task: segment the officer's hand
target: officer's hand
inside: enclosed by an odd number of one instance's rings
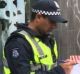
[[[72,60],[68,59],[64,61],[66,63],[61,63],[60,66],[64,69],[65,73],[66,74],[70,74],[71,71],[73,67],[74,63]]]
[[[72,56],[70,56],[69,59],[64,60],[64,63],[60,63],[61,66],[64,70],[66,74],[70,74],[71,71],[74,65],[74,64],[79,63],[80,63],[80,56],[74,55]]]
[[[72,60],[76,63],[80,63],[80,55],[71,55],[70,58],[70,60]]]

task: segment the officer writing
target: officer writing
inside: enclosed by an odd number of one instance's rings
[[[70,72],[73,66],[73,64],[75,64],[76,63],[71,60],[69,59],[64,60],[65,63],[60,63],[60,64],[55,66],[56,61],[57,63],[58,55],[57,46],[56,41],[52,36],[50,32],[54,29],[57,28],[57,23],[65,23],[67,22],[61,15],[60,9],[61,10],[57,2],[53,0],[39,0],[32,6],[31,10],[32,14],[31,15],[31,21],[27,24],[18,26],[18,30],[12,33],[10,37],[8,39],[5,45],[4,52],[5,56],[7,60],[8,66],[4,65],[4,73],[7,74],[70,74]]]

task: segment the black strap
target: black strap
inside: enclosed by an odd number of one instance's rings
[[[50,42],[51,46],[51,50],[53,61],[55,64],[57,60],[54,50],[53,52],[53,49],[55,42],[53,38],[55,37],[51,37]]]

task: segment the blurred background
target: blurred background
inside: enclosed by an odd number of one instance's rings
[[[66,24],[59,24],[57,29],[53,31],[53,32],[58,44],[59,55],[59,59],[65,59],[71,55],[80,55],[80,0],[57,0],[61,8],[62,14],[68,21],[68,23]],[[26,23],[30,20],[30,16],[31,14],[30,9],[31,5],[37,1],[38,0],[0,0],[0,74],[2,74],[2,65],[3,67],[2,60],[2,52],[5,42],[7,38],[10,34],[12,32],[16,30],[16,27],[14,25],[17,23],[15,22],[22,23]]]

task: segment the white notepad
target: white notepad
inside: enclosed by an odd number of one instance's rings
[[[73,70],[72,68],[71,74],[80,74],[80,64],[75,64],[77,65],[74,65]]]

